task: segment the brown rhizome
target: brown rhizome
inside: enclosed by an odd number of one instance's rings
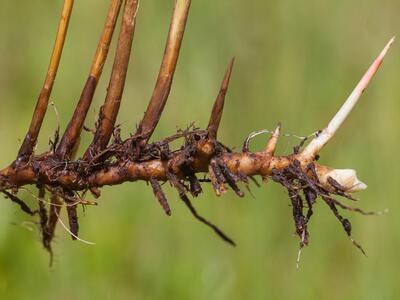
[[[229,62],[213,107],[207,128],[201,129],[191,126],[159,141],[150,141],[167,101],[172,84],[191,4],[191,0],[176,0],[161,65],[152,96],[143,117],[134,133],[124,141],[121,137],[120,129],[116,122],[123,94],[133,42],[139,0],[111,0],[103,31],[101,35],[88,77],[72,117],[62,135],[57,131],[49,151],[39,154],[34,151],[50,97],[59,64],[73,6],[73,0],[65,0],[54,47],[44,85],[37,102],[29,129],[14,161],[0,172],[0,191],[29,215],[38,215],[43,246],[52,254],[51,245],[61,209],[65,206],[69,222],[69,230],[73,239],[79,239],[78,207],[97,204],[84,198],[89,192],[96,198],[100,197],[100,188],[106,185],[116,185],[129,181],[146,181],[166,215],[171,215],[171,210],[161,184],[167,181],[177,192],[179,197],[196,219],[208,226],[226,242],[234,246],[235,242],[218,227],[197,213],[190,197],[197,197],[202,191],[202,184],[211,184],[218,197],[230,187],[239,197],[245,196],[240,185],[247,187],[253,182],[258,185],[255,176],[260,176],[264,182],[269,179],[280,184],[287,190],[292,209],[295,231],[300,239],[300,249],[309,242],[308,223],[313,213],[313,206],[318,198],[322,199],[342,225],[354,245],[363,251],[360,245],[352,238],[350,221],[342,217],[338,209],[350,210],[364,214],[373,214],[340,202],[335,196],[353,200],[352,193],[366,188],[365,184],[358,180],[353,170],[340,170],[316,164],[319,152],[332,137],[348,115],[382,62],[393,40],[389,42],[368,70],[340,110],[323,130],[317,132],[310,144],[297,146],[291,155],[283,156],[275,155],[275,150],[281,131],[280,123],[274,130],[264,150],[259,152],[249,152],[249,142],[255,136],[266,131],[252,132],[246,139],[241,152],[234,152],[218,140],[217,135],[221,120],[227,91],[235,59]],[[104,103],[100,108],[91,143],[80,158],[75,157],[79,144],[80,135],[85,126],[85,120],[106,60],[120,11],[122,11],[121,23],[112,70]],[[38,189],[38,206],[36,210],[29,208],[18,196],[18,191],[26,185],[36,185]],[[182,146],[176,150],[169,146],[177,140],[183,141]]]

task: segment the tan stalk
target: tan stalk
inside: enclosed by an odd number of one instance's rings
[[[167,40],[163,58],[154,90],[143,118],[139,125],[136,135],[141,137],[141,145],[146,144],[154,131],[160,118],[169,95],[176,67],[182,42],[191,2],[190,0],[175,0],[174,12],[171,21]]]
[[[130,57],[136,21],[136,16],[139,4],[139,0],[126,0],[123,14],[121,27],[119,35],[116,53],[106,97],[104,104],[101,109],[98,123],[93,141],[84,155],[86,158],[91,157],[106,147],[111,137],[114,127],[122,98]]]
[[[67,33],[70,18],[72,11],[74,0],[64,0],[64,3],[54,46],[44,84],[40,93],[30,125],[29,129],[19,150],[15,164],[18,165],[27,161],[32,154],[38,138],[39,133],[47,108],[50,96],[56,76],[59,65],[64,44]]]
[[[91,66],[90,73],[83,90],[79,101],[72,117],[64,134],[61,139],[60,143],[57,148],[57,154],[62,158],[71,158],[71,155],[78,144],[79,137],[81,133],[87,113],[92,102],[94,94],[104,66],[109,50],[110,45],[119,13],[122,2],[122,0],[111,0],[104,28]]]

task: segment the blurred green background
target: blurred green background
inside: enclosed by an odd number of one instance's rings
[[[400,96],[400,45],[396,44],[352,115],[322,154],[321,162],[339,168],[354,168],[370,188],[358,195],[359,205],[368,210],[390,209],[390,213],[382,217],[369,217],[345,213],[352,220],[354,237],[366,248],[368,258],[364,257],[349,241],[338,222],[322,202],[317,205],[310,225],[311,243],[303,252],[300,270],[295,269],[299,240],[295,237],[288,197],[281,187],[271,182],[259,189],[253,187],[254,199],[249,195],[240,200],[230,192],[221,198],[216,198],[210,188],[194,202],[201,213],[218,224],[235,239],[239,247],[233,248],[222,242],[206,227],[195,221],[170,188],[165,189],[174,212],[171,218],[165,217],[149,187],[142,183],[132,183],[104,189],[99,205],[80,213],[81,237],[97,243],[93,247],[72,240],[60,226],[54,243],[55,261],[53,267],[48,266],[48,255],[42,248],[37,230],[27,230],[31,220],[5,198],[0,203],[0,299],[396,299],[400,297],[399,271],[400,230],[398,185],[400,181],[398,167]],[[193,121],[199,126],[205,126],[226,65],[232,55],[237,58],[219,135],[224,144],[239,147],[249,132],[264,128],[271,129],[281,120],[285,133],[305,135],[323,127],[350,92],[363,73],[391,36],[398,34],[400,2],[391,0],[322,1],[318,0],[220,1],[194,0],[170,99],[153,139],[169,135]],[[29,122],[46,70],[52,47],[62,1],[14,1],[0,0],[0,164],[5,166],[14,159]],[[173,1],[155,0],[141,2],[130,69],[119,119],[125,136],[132,132],[143,113],[153,87],[164,47]],[[63,129],[68,121],[87,75],[108,6],[108,0],[76,1],[66,44],[52,98],[58,108]],[[104,98],[113,52],[112,50],[86,125],[93,126],[96,114]],[[45,151],[56,127],[54,109],[49,108],[41,134],[38,152]],[[279,154],[288,154],[299,140],[282,137],[279,144]],[[252,150],[261,149],[267,137],[259,137],[252,144]],[[88,145],[90,135],[85,133],[82,145]],[[33,205],[31,197],[24,193],[23,198]]]

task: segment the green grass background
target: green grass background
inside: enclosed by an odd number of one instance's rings
[[[236,198],[231,191],[218,199],[209,188],[194,202],[201,213],[218,224],[235,239],[239,247],[233,248],[220,241],[211,231],[193,219],[171,188],[165,188],[173,210],[172,218],[165,217],[149,187],[142,182],[104,188],[99,205],[80,213],[81,237],[97,243],[93,247],[74,241],[59,227],[54,245],[55,264],[49,269],[47,253],[42,249],[37,230],[26,230],[27,221],[33,221],[6,199],[0,198],[0,299],[394,299],[400,298],[399,270],[400,232],[398,186],[399,182],[400,46],[396,43],[355,111],[322,153],[321,162],[339,168],[354,168],[370,188],[356,196],[361,200],[357,204],[368,210],[390,209],[390,213],[382,217],[368,217],[345,213],[352,220],[354,236],[368,252],[367,259],[351,244],[337,221],[322,202],[317,205],[310,226],[312,244],[304,250],[300,270],[295,269],[298,241],[295,236],[288,199],[284,190],[272,182],[253,190],[255,197]],[[345,99],[368,66],[391,36],[398,34],[400,26],[400,2],[391,0],[366,0],[344,1],[306,0],[230,1],[193,0],[185,38],[170,98],[153,139],[168,136],[193,121],[199,126],[205,126],[226,65],[232,56],[236,56],[236,62],[219,135],[224,144],[239,147],[249,132],[264,128],[271,129],[281,120],[285,133],[305,135],[323,127]],[[46,70],[52,47],[62,1],[12,1],[0,0],[0,164],[5,166],[14,159],[29,122]],[[143,113],[153,87],[164,47],[173,1],[155,0],[141,2],[127,83],[119,119],[125,136],[132,132]],[[108,6],[108,0],[76,1],[66,45],[52,97],[60,113],[62,129],[68,121],[87,75]],[[92,126],[105,94],[113,53],[112,49],[86,125]],[[48,150],[48,141],[57,126],[54,111],[49,108],[41,134],[37,152]],[[289,153],[298,140],[282,137],[279,143],[279,154]],[[262,136],[252,143],[252,149],[262,149],[266,138]],[[84,134],[83,147],[90,141],[90,134]],[[26,194],[22,197],[34,206],[34,201]]]

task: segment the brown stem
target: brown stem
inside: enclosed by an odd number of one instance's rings
[[[139,125],[136,135],[140,136],[141,140],[140,145],[146,144],[154,131],[160,118],[169,95],[178,58],[187,20],[190,6],[192,0],[176,0],[173,15],[171,21],[167,40],[163,58],[154,90],[152,96],[142,120]]]
[[[132,162],[126,162],[109,167],[105,169],[94,172],[88,179],[88,185],[92,186],[117,185],[127,181],[148,180],[152,178],[163,181],[168,180],[167,176],[168,170],[162,160],[154,159],[142,163]],[[272,157],[268,156],[263,152],[257,152],[253,153],[226,153],[222,155],[221,159],[230,171],[235,174],[241,173],[247,176],[259,175],[264,176],[270,176],[273,168],[283,169],[293,161],[294,157],[290,156],[286,157]],[[198,156],[194,162],[196,173],[208,172],[209,161],[203,160]],[[71,183],[79,181],[76,177],[65,178],[65,182]],[[175,169],[173,163],[177,157],[171,159],[172,163],[168,163],[169,168]],[[178,172],[177,176],[184,176]],[[63,178],[61,176],[59,180]]]
[[[85,154],[86,158],[91,157],[106,147],[111,137],[119,109],[125,83],[126,76],[128,68],[131,51],[134,32],[136,21],[136,16],[139,0],[126,0],[124,10],[117,48],[111,75],[106,97],[105,102],[101,109],[99,119],[94,138],[91,144]]]
[[[336,185],[332,186],[331,179],[335,179],[344,191],[350,193],[366,188],[359,186],[360,182],[357,178],[354,171],[335,169],[313,163],[313,168],[310,169],[310,162],[301,158],[301,153],[284,156],[273,156],[264,150],[260,152],[235,152],[221,151],[221,144],[212,139],[205,139],[188,146],[189,147],[160,158],[152,158],[151,154],[146,160],[132,161],[126,156],[117,153],[129,153],[129,149],[116,149],[115,156],[107,161],[99,162],[94,169],[89,172],[84,172],[87,162],[83,160],[67,162],[58,160],[50,154],[32,157],[30,163],[17,168],[12,166],[0,171],[0,191],[17,188],[24,185],[31,184],[47,185],[62,188],[69,191],[92,190],[107,185],[117,185],[122,183],[141,180],[146,181],[153,179],[159,181],[169,181],[168,175],[172,174],[181,180],[188,181],[188,176],[208,172],[214,187],[217,193],[223,193],[225,189],[224,184],[228,183],[238,194],[242,193],[234,186],[238,181],[247,182],[243,178],[259,175],[264,179],[271,176],[295,163],[299,165],[304,174],[311,179],[318,178],[318,183],[327,191],[338,193]]]
[[[173,173],[180,178],[186,175],[181,171],[179,162],[182,161],[181,153],[178,152],[166,162],[160,159],[153,159],[142,162],[121,161],[112,165],[107,165],[87,175],[82,175],[79,170],[71,169],[67,171],[62,170],[58,173],[53,171],[54,167],[52,160],[46,159],[35,162],[35,168],[30,164],[17,169],[10,167],[0,171],[0,178],[12,183],[12,186],[20,186],[39,182],[43,184],[58,185],[66,189],[76,191],[96,187],[101,187],[105,185],[116,185],[124,182],[142,180],[148,181],[152,178],[160,181],[164,181],[168,180],[167,176],[169,172]],[[239,153],[223,153],[220,157],[221,162],[234,174],[242,174],[248,176],[258,175],[265,176],[271,175],[273,169],[282,169],[289,165],[297,156],[270,156],[265,154],[265,152],[241,152]],[[208,172],[210,161],[214,154],[214,143],[206,141],[197,146],[196,153],[193,159],[192,168],[193,174],[198,173]],[[329,168],[323,170],[328,173]]]
[[[216,138],[223,111],[226,93],[227,91],[231,75],[235,59],[233,57],[225,73],[219,92],[214,104],[209,122],[207,131],[208,130],[210,138]]]
[[[76,108],[72,117],[56,151],[57,154],[62,158],[71,158],[71,154],[74,152],[74,148],[77,146],[79,137],[90,106],[99,80],[108,54],[110,45],[119,13],[122,2],[122,0],[111,0],[104,28],[93,60],[89,76],[87,80]]]
[[[51,57],[50,62],[44,84],[40,93],[34,112],[29,129],[19,150],[15,164],[18,165],[27,161],[32,154],[38,138],[39,133],[47,108],[50,96],[59,65],[60,60],[66,36],[70,18],[72,11],[74,0],[64,0],[64,4],[56,37],[55,43]]]

